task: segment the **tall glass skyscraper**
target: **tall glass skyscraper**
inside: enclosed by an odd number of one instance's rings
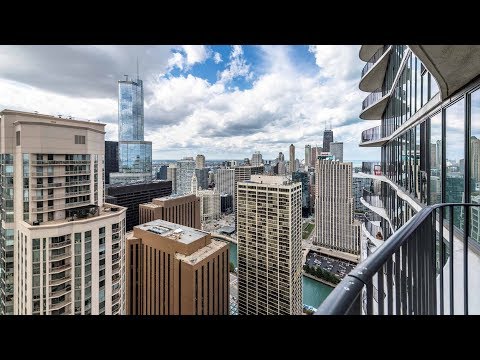
[[[144,140],[144,114],[143,91],[143,82],[137,76],[137,80],[130,80],[118,81],[118,127],[119,149],[119,172],[110,174],[110,181],[112,184],[119,183],[125,183],[141,181],[152,181],[152,143]]]

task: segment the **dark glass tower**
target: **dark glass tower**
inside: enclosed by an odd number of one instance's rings
[[[333,132],[334,131],[325,129],[324,131],[323,140],[323,151],[326,152],[330,152],[330,143],[333,142]]]

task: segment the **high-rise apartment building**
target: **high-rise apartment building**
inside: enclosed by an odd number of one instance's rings
[[[128,75],[124,81],[118,81],[118,118],[119,124],[118,128],[119,150],[119,172],[110,174],[110,183],[115,184],[142,181],[147,182],[152,180],[152,143],[144,140],[144,109],[143,82],[139,79],[137,74],[137,80],[128,80]]]
[[[217,169],[215,176],[215,188],[218,193],[223,194],[228,194],[234,196],[235,188],[235,169]]]
[[[471,178],[475,181],[473,182],[479,183],[480,181],[480,140],[475,136],[471,136],[470,140],[471,162]],[[474,184],[473,184],[472,188],[475,188]]]
[[[331,250],[358,255],[360,254],[360,223],[354,220],[354,198],[352,192],[352,163],[342,163],[337,161],[325,160],[317,160],[315,175],[316,181],[315,224],[315,230],[316,234],[314,243],[324,248]]]
[[[198,229],[201,229],[200,212],[200,199],[192,193],[184,195],[175,195],[153,199],[151,203],[147,203],[139,205],[139,215],[141,224],[156,220],[163,220]]]
[[[132,315],[228,315],[229,307],[229,245],[225,242],[214,239],[211,234],[203,231],[161,220],[157,220],[135,227],[133,233],[127,240],[127,262],[129,271],[127,271],[127,314]]]
[[[285,161],[285,158],[283,153],[281,152],[279,152],[278,159],[279,163],[281,161]]]
[[[198,154],[195,159],[196,169],[201,169],[205,168],[205,156],[201,154]]]
[[[180,195],[186,194],[190,192],[191,188],[191,181],[193,176],[195,172],[195,161],[191,158],[185,158],[176,162],[176,169],[177,167],[176,176],[176,193]]]
[[[0,170],[1,176],[0,209],[1,216],[0,237],[0,314],[125,314],[124,273],[125,208],[104,203],[104,144],[105,124],[10,110],[5,110],[0,113]]]
[[[139,217],[139,205],[145,203],[152,201],[153,198],[165,197],[172,194],[172,187],[170,181],[160,180],[147,183],[124,184],[112,185],[106,187],[106,194],[107,192],[106,200],[114,204],[127,208],[126,215],[126,231],[131,231],[134,226],[141,224]]]
[[[330,129],[326,129],[324,130],[323,139],[323,152],[330,152],[330,143],[334,141],[333,138],[333,131]],[[318,149],[317,151],[317,157],[318,155]]]
[[[292,143],[289,148],[289,172],[290,174],[296,171],[295,166],[295,147]]]
[[[253,175],[249,182],[238,182],[237,197],[237,220],[236,224],[238,247],[238,314],[291,314],[300,315],[302,311],[302,216],[301,182],[292,183],[287,177],[275,176]]]
[[[331,142],[330,145],[330,152],[336,161],[344,162],[343,161],[343,142]]]
[[[202,221],[215,220],[220,218],[221,214],[221,205],[220,194],[213,190],[197,190],[196,195],[200,200],[200,216]]]
[[[261,155],[260,151],[256,151],[252,156],[251,165],[254,166],[262,166],[263,164],[262,153]]]
[[[172,193],[175,194],[177,193],[177,168],[175,164],[172,164],[168,166],[167,171],[167,180],[172,182]]]
[[[118,157],[118,141],[105,141],[105,184],[110,184],[110,173],[119,171],[118,164],[119,164]]]
[[[312,150],[311,145],[307,144],[306,146],[305,144],[305,167],[307,168],[311,166],[311,156]]]

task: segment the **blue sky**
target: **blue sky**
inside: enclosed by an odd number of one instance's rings
[[[361,130],[378,125],[378,121],[361,121],[358,117],[363,99],[368,95],[357,89],[363,64],[358,58],[359,46],[311,45],[285,46],[215,45],[103,46],[0,46],[0,107],[51,114],[63,114],[106,123],[106,140],[117,140],[117,82],[125,74],[135,75],[137,56],[140,64],[140,77],[144,80],[145,100],[145,138],[153,142],[153,159],[177,159],[202,153],[209,159],[240,159],[251,156],[254,151],[260,151],[266,159],[274,159],[279,152],[287,153],[291,142],[297,146],[297,158],[303,160],[305,144],[321,144],[325,121],[331,124],[335,141],[344,141],[344,159],[379,159],[379,149],[358,148]]]

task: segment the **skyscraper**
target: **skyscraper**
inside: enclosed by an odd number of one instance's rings
[[[343,142],[331,142],[330,145],[330,151],[331,153],[334,157],[336,161],[344,162],[343,161]]]
[[[311,166],[311,151],[312,153],[311,145],[307,144],[306,146],[305,144],[305,166],[306,168]]]
[[[295,172],[295,147],[292,143],[289,148],[289,172],[290,174],[294,172]]]
[[[215,187],[216,191],[220,194],[228,194],[234,196],[235,188],[235,169],[217,169],[215,176]]]
[[[262,154],[258,151],[256,151],[252,156],[251,165],[254,166],[259,166],[263,165],[263,163]]]
[[[480,182],[480,141],[477,137],[473,136],[471,136],[470,144],[471,146],[471,178],[476,182]]]
[[[337,251],[349,253],[356,255],[360,255],[360,223],[354,220],[354,197],[352,193],[352,163],[342,163],[337,161],[325,160],[318,160],[315,173],[316,183],[315,224],[315,230],[316,234],[314,243],[320,246]]]
[[[278,159],[278,161],[285,161],[285,158],[283,153],[281,152],[279,152]]]
[[[229,303],[229,246],[226,242],[217,240],[209,233],[188,227],[161,220],[156,220],[151,222],[135,227],[132,236],[127,239],[127,265],[132,271],[127,271],[127,314],[132,315],[228,315]]]
[[[303,172],[297,171],[293,173],[292,174],[292,181],[295,182],[300,182],[302,185],[302,214],[305,218],[309,215],[310,211],[310,202],[309,181],[309,177],[308,172]]]
[[[167,180],[167,170],[168,166],[166,165],[162,165],[157,169],[156,178],[158,180]]]
[[[119,124],[118,128],[119,150],[119,173],[111,173],[110,180],[112,184],[133,182],[140,181],[151,181],[152,177],[152,143],[144,140],[144,114],[143,91],[143,82],[139,79],[137,74],[137,80],[129,80],[127,75],[126,80],[118,81],[118,118]]]
[[[2,216],[0,227],[0,314],[125,314],[124,281],[124,269],[125,208],[104,203],[103,172],[105,124],[10,110],[0,112],[0,175],[1,180],[0,209]]]
[[[176,194],[177,192],[177,181],[176,183],[177,177],[177,168],[175,164],[170,164],[167,169],[167,180],[168,180],[172,182],[172,194]]]
[[[201,169],[205,168],[205,156],[201,154],[198,154],[195,159],[196,169]]]
[[[197,183],[198,189],[200,189],[204,190],[208,189],[208,185],[209,181],[208,176],[209,178],[209,170],[208,168],[204,168],[200,169],[196,168],[198,169],[195,169],[195,174],[197,179]]]
[[[252,175],[250,182],[239,182],[237,192],[237,225],[238,257],[238,308],[239,314],[293,314],[298,315],[302,313],[302,250],[301,235],[302,214],[301,183],[292,183],[287,177],[277,176]]]
[[[189,193],[191,189],[191,182],[193,175],[195,172],[195,161],[191,158],[184,158],[184,159],[177,161],[176,168],[177,166],[176,177],[177,181],[176,182],[176,186],[177,194],[181,195]]]
[[[118,155],[118,141],[105,141],[105,184],[110,184],[110,173],[119,171],[118,164],[119,166]]]
[[[323,152],[330,152],[330,143],[333,142],[333,131],[330,129],[326,129],[324,130],[323,141]]]

